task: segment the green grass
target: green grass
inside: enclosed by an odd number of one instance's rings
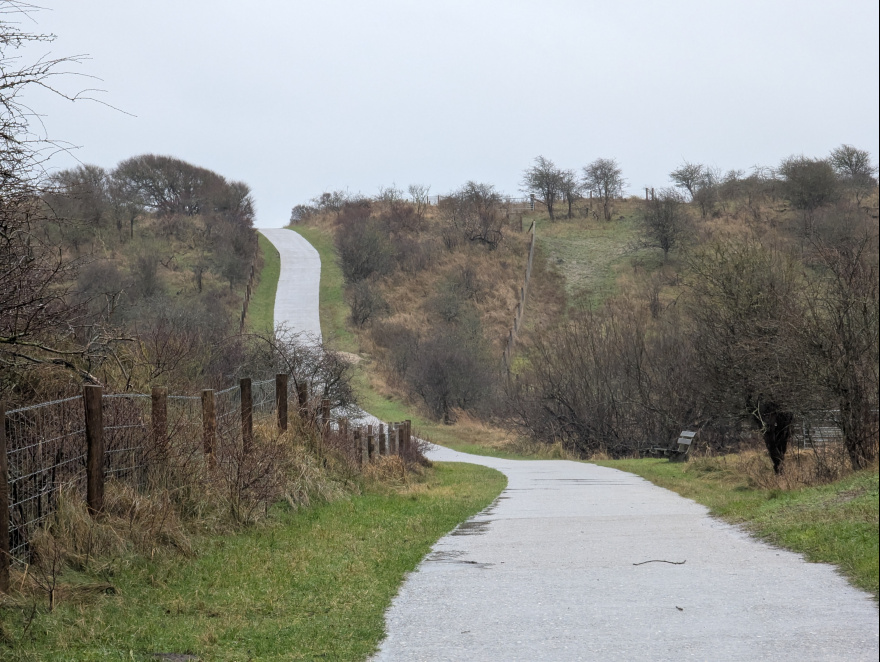
[[[574,219],[562,219],[552,222],[545,220],[539,224],[537,246],[544,254],[549,265],[556,268],[565,280],[567,293],[572,300],[583,301],[594,305],[615,294],[618,271],[621,264],[634,259],[644,262],[646,267],[655,268],[663,262],[659,251],[634,248],[638,233],[638,220],[632,213],[620,220],[617,215],[610,221],[578,218]]]
[[[804,554],[809,561],[833,563],[857,586],[878,596],[878,475],[876,471],[861,472],[829,485],[784,491],[754,488],[743,473],[734,470],[721,458],[697,458],[686,464],[654,459],[599,461],[595,463],[637,474],[660,486],[674,491],[709,507],[712,513],[729,521],[742,524],[755,535],[772,543]]]
[[[277,288],[280,272],[280,256],[274,245],[262,234],[258,233],[259,247],[263,257],[263,265],[259,278],[258,284],[254,292],[249,305],[247,323],[252,330],[258,333],[271,333],[274,329],[274,307]]]
[[[39,612],[23,641],[13,648],[4,645],[4,638],[22,629],[10,621],[25,618],[6,609],[4,629],[0,629],[0,659],[10,660],[148,660],[153,653],[190,653],[204,660],[361,660],[374,651],[384,632],[384,613],[406,572],[411,571],[439,537],[489,504],[504,489],[506,478],[494,470],[467,464],[438,464],[423,481],[399,492],[378,488],[359,496],[294,512],[287,508],[277,508],[270,523],[248,531],[207,541],[198,558],[132,561],[107,580],[115,587],[116,595],[101,594],[77,603],[64,599],[54,613]]]
[[[321,258],[321,272],[319,290],[321,330],[325,341],[337,350],[356,353],[359,347],[355,336],[347,326],[350,311],[343,294],[344,279],[336,257],[334,242],[331,235],[317,228],[298,226],[294,226],[290,228],[305,238],[318,252]]]

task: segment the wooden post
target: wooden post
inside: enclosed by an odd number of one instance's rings
[[[357,428],[354,432],[355,447],[360,453],[361,466],[365,466],[369,461],[369,455],[367,441],[366,437],[362,435],[361,429]]]
[[[212,462],[215,451],[216,433],[216,422],[214,393],[214,389],[207,389],[202,391],[202,416],[203,438],[203,452]]]
[[[151,390],[151,401],[152,405],[151,412],[152,432],[153,446],[160,458],[165,459],[168,453],[167,416],[167,388],[163,387],[153,386]]]
[[[6,412],[5,403],[0,402],[0,592],[9,593],[9,570],[11,563],[10,549],[9,512],[9,483],[7,453],[6,424]]]
[[[367,446],[368,456],[371,461],[375,461],[377,453],[376,452],[376,445],[374,436],[372,432],[372,426],[368,426],[368,432],[366,437],[367,441]]]
[[[380,423],[378,427],[379,427],[378,438],[378,451],[380,455],[388,455],[387,439],[385,435],[385,428],[384,424]]]
[[[412,450],[412,421],[407,420],[403,422],[403,442],[406,446],[406,454],[409,455]]]
[[[330,399],[323,399],[321,407],[322,425],[322,431],[325,435],[330,429]]]
[[[394,425],[396,425],[396,435],[397,439],[396,443],[397,447],[397,453],[399,456],[403,456],[405,452],[404,443],[404,428],[403,423],[398,422]]]
[[[243,452],[246,455],[250,453],[253,445],[253,413],[252,382],[251,378],[240,378],[240,399]]]
[[[277,423],[278,428],[281,432],[288,430],[288,375],[283,373],[276,374],[275,393],[275,399]]]
[[[344,438],[348,438],[349,428],[349,423],[347,418],[341,418],[339,422],[339,429],[340,433]]]
[[[104,473],[103,469],[104,455],[102,396],[102,386],[85,385],[83,395],[85,422],[85,430],[87,445],[87,504],[90,514],[96,515],[103,511],[104,491]]]
[[[302,420],[306,420],[308,413],[308,384],[304,382],[297,385],[297,397],[299,409],[299,415]]]

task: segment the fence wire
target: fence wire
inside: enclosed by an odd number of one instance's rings
[[[137,487],[146,486],[147,469],[150,451],[149,447],[151,412],[151,396],[142,394],[113,394],[103,396],[103,422],[105,453],[104,458],[105,476],[119,479]]]
[[[234,480],[239,480],[246,453],[242,443],[242,406],[240,385],[214,392],[214,407],[216,428],[214,457],[206,457],[202,397],[169,395],[165,399],[164,436],[153,420],[153,396],[145,394],[103,394],[101,402],[104,449],[103,468],[105,477],[115,479],[142,491],[163,483],[175,484],[176,476],[203,471],[212,461]],[[83,395],[8,411],[5,418],[10,502],[10,551],[14,560],[24,563],[30,562],[32,537],[57,507],[61,491],[85,499],[87,483],[86,459],[88,443],[86,435]],[[269,419],[276,413],[276,379],[253,381],[251,385],[254,424]],[[293,412],[298,405],[295,394],[288,394],[288,404]],[[312,410],[318,411],[319,400],[314,399]]]
[[[62,489],[85,495],[86,475],[86,447],[82,395],[6,412],[6,428],[10,507],[10,553],[16,560],[25,560],[33,534],[56,508],[58,496]]]
[[[252,391],[253,411],[255,416],[270,414],[275,411],[275,389],[276,383],[274,378],[266,380],[256,381],[252,383]]]

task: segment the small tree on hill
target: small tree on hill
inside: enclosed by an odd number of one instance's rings
[[[663,189],[656,198],[648,202],[643,216],[644,230],[643,245],[647,247],[653,247],[660,248],[663,252],[665,261],[671,249],[678,246],[685,237],[689,228],[689,220],[683,204],[682,196],[673,189]]]
[[[831,151],[829,161],[832,167],[844,185],[855,195],[857,204],[861,205],[861,199],[877,185],[876,175],[878,167],[871,162],[870,155],[867,151],[858,149],[850,145],[845,144]]]
[[[783,193],[795,208],[804,211],[807,217],[811,217],[815,210],[836,200],[839,196],[839,185],[837,176],[830,162],[824,159],[813,159],[802,156],[791,156],[781,162],[778,173],[781,177]]]
[[[573,204],[581,195],[582,186],[575,170],[563,170],[561,174],[560,192],[567,206],[567,218],[572,219],[572,214]]]
[[[611,200],[622,195],[626,181],[622,175],[622,171],[615,159],[598,158],[583,169],[584,176],[583,181],[585,188],[595,194],[602,200],[604,216],[606,221],[611,219]]]
[[[563,195],[563,184],[565,177],[564,172],[555,166],[552,161],[542,156],[537,156],[533,166],[525,170],[522,182],[522,190],[535,195],[537,200],[547,208],[550,219],[555,221],[554,205]]]

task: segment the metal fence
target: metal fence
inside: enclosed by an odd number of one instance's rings
[[[82,396],[73,397],[9,411],[5,416],[5,431],[7,451],[9,510],[9,553],[17,559],[26,551],[31,532],[43,524],[55,507],[60,490],[73,490],[85,494],[86,476],[86,448]]]

